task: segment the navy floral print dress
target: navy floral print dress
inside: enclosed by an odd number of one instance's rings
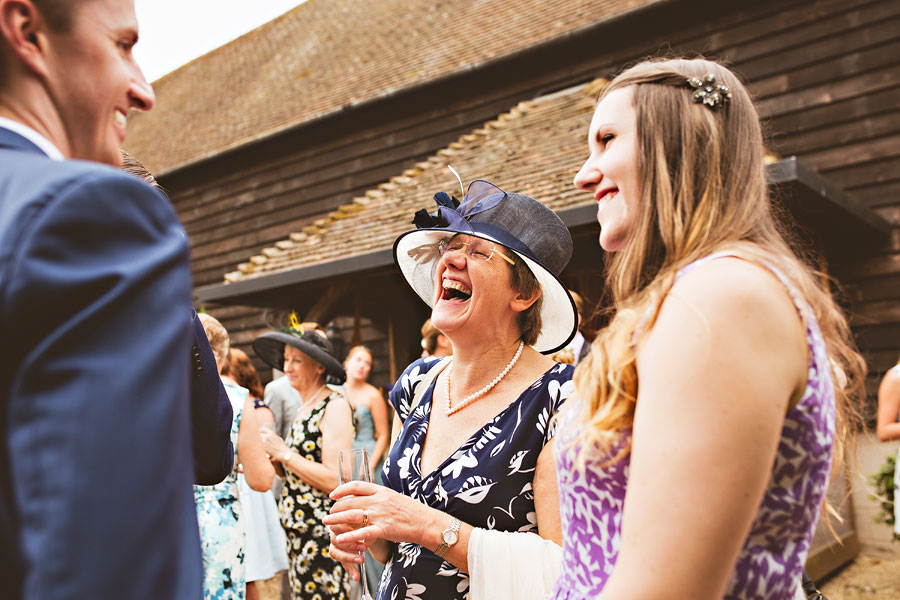
[[[383,481],[386,486],[476,527],[506,531],[537,532],[537,526],[532,483],[539,453],[552,436],[547,425],[573,390],[572,365],[556,364],[541,376],[511,404],[470,438],[431,473],[421,473],[421,450],[430,418],[434,384],[426,391],[418,405],[411,410],[413,396],[425,373],[440,363],[437,358],[418,359],[404,371],[390,395],[390,400],[404,425],[383,467]],[[378,592],[377,600],[462,600],[468,594],[468,576],[424,547],[409,543],[401,543],[396,546],[382,578]]]

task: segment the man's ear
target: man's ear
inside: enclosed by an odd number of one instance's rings
[[[541,295],[542,291],[539,285],[531,296],[526,296],[519,292],[513,299],[510,304],[513,311],[518,312],[522,312],[526,310],[536,302]]]
[[[30,0],[0,0],[0,39],[6,47],[6,53],[12,61],[16,59],[26,68],[40,75],[45,75],[47,71],[44,53],[46,46],[46,23],[38,10]]]

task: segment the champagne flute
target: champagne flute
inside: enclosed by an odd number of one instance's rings
[[[355,449],[350,451],[343,451],[339,452],[339,483],[342,484],[355,480],[371,482],[372,480],[368,462],[368,455],[366,449]],[[365,561],[359,565],[360,581],[362,592],[359,600],[373,600],[369,592],[366,577]],[[360,557],[364,555],[364,552],[359,552]]]

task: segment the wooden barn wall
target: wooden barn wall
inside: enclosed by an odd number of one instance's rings
[[[744,77],[757,100],[775,152],[785,157],[793,154],[895,225],[888,243],[862,257],[852,247],[829,258],[831,272],[844,287],[858,337],[871,367],[871,383],[900,356],[900,95],[900,3],[895,0],[798,0],[762,3],[710,18],[712,3],[683,3],[679,18],[668,14],[640,23],[630,22],[628,31],[613,28],[553,49],[513,76],[495,77],[496,87],[472,74],[471,87],[456,85],[410,94],[387,98],[378,107],[347,111],[347,117],[311,126],[244,153],[232,155],[163,178],[193,243],[195,285],[217,284],[236,264],[402,171],[524,99],[600,76],[610,76],[624,65],[641,57],[666,51],[698,53],[730,62]],[[261,310],[245,307],[212,307],[211,312],[221,317],[239,345],[245,345],[265,324]]]

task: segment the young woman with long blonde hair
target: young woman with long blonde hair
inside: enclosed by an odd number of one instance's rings
[[[826,279],[796,256],[782,237],[770,210],[759,115],[746,89],[732,72],[713,61],[692,60],[645,61],[619,74],[602,93],[589,129],[590,156],[575,178],[575,185],[595,195],[615,314],[575,373],[577,396],[562,411],[557,449],[564,546],[564,569],[553,599],[744,598],[793,599],[829,480],[833,457],[839,460],[856,423],[849,399],[860,390],[865,365],[855,350],[847,322],[829,293]],[[847,376],[847,386],[837,390],[832,382],[832,364]]]

